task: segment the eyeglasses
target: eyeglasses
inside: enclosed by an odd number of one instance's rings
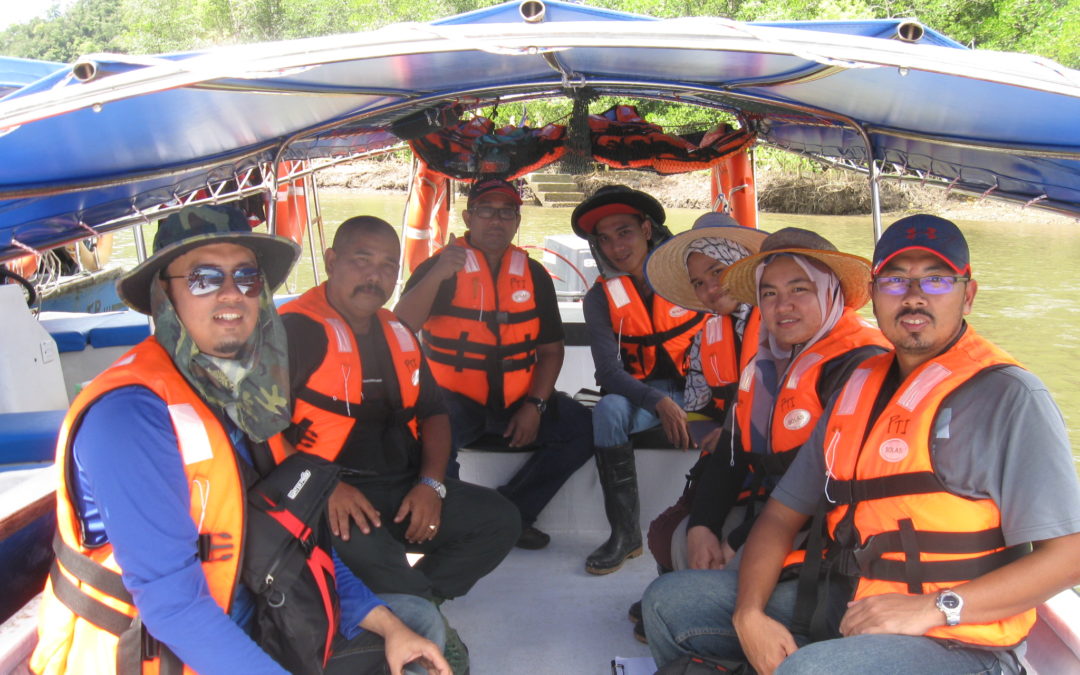
[[[486,206],[478,206],[469,209],[475,216],[484,219],[489,219],[497,216],[503,220],[510,220],[516,218],[520,212],[517,208],[509,207],[498,208]]]
[[[913,282],[917,282],[922,291],[929,295],[938,295],[945,294],[951,291],[957,282],[965,282],[970,280],[970,276],[956,276],[931,275],[919,278],[914,278],[898,276],[882,276],[874,278],[874,283],[879,291],[888,295],[902,295],[906,293]]]
[[[203,265],[194,268],[186,275],[166,276],[163,269],[161,279],[186,279],[188,288],[191,294],[195,296],[203,296],[220,291],[225,284],[226,272],[219,267],[207,265]],[[233,282],[239,291],[244,295],[251,298],[258,297],[262,289],[264,280],[260,269],[255,267],[240,267],[230,272]]]

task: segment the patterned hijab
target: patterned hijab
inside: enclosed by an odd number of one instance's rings
[[[201,352],[181,322],[172,303],[161,284],[153,282],[150,289],[152,314],[155,324],[155,337],[196,392],[213,408],[224,411],[247,436],[257,442],[264,441],[288,427],[290,420],[288,360],[286,334],[273,302],[269,285],[264,285],[260,298],[258,322],[252,335],[234,359],[214,357]]]
[[[702,237],[692,242],[687,248],[685,256],[687,261],[692,253],[700,253],[729,267],[738,261],[750,255],[750,251],[740,244],[726,238],[710,237]],[[746,322],[752,310],[752,305],[741,302],[731,315],[736,333],[741,337],[744,332]]]

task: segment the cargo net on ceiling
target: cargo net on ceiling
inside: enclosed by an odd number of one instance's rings
[[[497,129],[491,119],[477,116],[409,141],[413,151],[430,169],[448,178],[470,182],[481,176],[496,176],[510,180],[541,168],[561,159],[568,151],[567,129],[564,125],[550,124],[541,128],[508,125]],[[588,116],[592,159],[614,168],[652,171],[664,175],[707,169],[719,163],[728,155],[747,149],[756,140],[753,132],[744,129],[736,130],[724,123],[711,131],[679,135],[666,134],[661,126],[646,122],[631,105],[617,105],[601,114]]]

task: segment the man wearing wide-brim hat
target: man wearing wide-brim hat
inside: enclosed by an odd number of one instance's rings
[[[57,492],[58,560],[43,600],[38,645],[30,661],[33,672],[141,670],[143,660],[154,660],[163,671],[180,661],[195,672],[287,672],[253,640],[254,596],[239,578],[246,534],[246,487],[288,452],[279,434],[289,423],[287,367],[284,334],[272,301],[272,290],[283,282],[300,251],[289,239],[251,232],[243,213],[231,206],[187,207],[161,222],[154,240],[153,255],[119,280],[118,293],[133,308],[154,317],[155,335],[141,342],[82,390],[64,420],[56,450],[61,484]],[[440,662],[439,649],[401,624],[374,595],[357,583],[341,597],[346,631],[369,643],[370,635],[356,629],[357,623],[387,637],[387,658],[400,664],[420,651]],[[371,668],[384,666],[380,652],[366,662]],[[354,673],[366,667],[343,654]]]
[[[571,220],[574,231],[589,242],[603,276],[585,295],[583,308],[598,385],[604,395],[593,409],[593,439],[611,534],[607,541],[586,558],[586,571],[597,575],[617,571],[626,559],[638,556],[642,551],[636,469],[630,434],[661,426],[671,444],[685,449],[691,444],[685,413],[681,407],[685,373],[685,354],[693,335],[702,327],[704,315],[686,309],[655,295],[645,280],[644,266],[648,252],[671,236],[664,224],[666,213],[658,201],[646,193],[619,185],[603,187],[573,210]]]
[[[715,573],[740,565],[737,555],[763,502],[814,429],[826,403],[854,369],[866,359],[885,350],[885,340],[878,330],[861,319],[855,311],[867,302],[871,267],[866,259],[839,251],[821,235],[799,228],[784,228],[763,239],[759,252],[733,263],[722,277],[736,300],[757,305],[761,318],[754,357],[741,372],[735,403],[717,447],[725,448],[706,459],[692,509],[696,522],[708,523],[724,553],[708,568]],[[657,579],[646,592],[642,607],[650,645],[658,664],[675,660],[685,649],[679,637],[695,632],[704,619],[692,611],[690,593],[697,592],[698,578],[680,572]]]

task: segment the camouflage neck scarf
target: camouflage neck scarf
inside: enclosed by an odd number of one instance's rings
[[[151,303],[156,339],[171,356],[176,366],[196,392],[213,408],[224,411],[247,436],[257,442],[264,441],[287,427],[290,421],[289,398],[288,360],[285,331],[272,301],[269,286],[264,286],[260,300],[258,323],[252,336],[233,360],[213,357],[201,352],[182,324],[167,294],[158,282],[151,283]]]

